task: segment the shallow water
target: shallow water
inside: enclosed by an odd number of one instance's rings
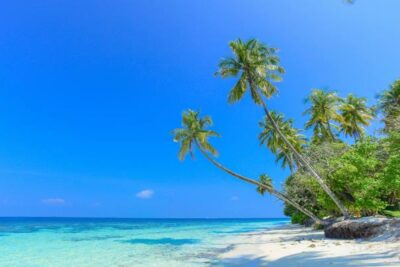
[[[229,249],[230,241],[235,234],[250,232],[288,223],[287,219],[124,219],[26,218],[0,218],[0,267],[18,267],[77,266],[81,267],[92,266],[116,266],[120,267],[129,266],[153,266],[162,267],[175,266],[209,266],[216,263],[216,256],[220,253]]]

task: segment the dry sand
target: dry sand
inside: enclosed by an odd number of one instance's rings
[[[259,232],[240,235],[232,241],[232,249],[220,255],[221,262],[221,266],[259,266],[282,267],[298,267],[367,266],[380,266],[385,267],[400,266],[400,241],[378,241],[344,240],[328,239],[324,237],[323,231],[317,231],[300,226],[290,225]]]

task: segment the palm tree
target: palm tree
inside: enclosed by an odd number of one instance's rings
[[[199,112],[189,110],[183,113],[182,122],[182,128],[175,129],[173,132],[174,137],[174,141],[180,143],[180,148],[178,156],[182,161],[189,152],[193,158],[194,154],[194,147],[196,147],[211,163],[225,172],[241,180],[255,185],[262,188],[278,198],[291,205],[311,218],[316,222],[320,224],[325,224],[321,220],[312,213],[305,209],[295,202],[292,201],[275,189],[270,184],[262,183],[250,178],[241,175],[225,167],[216,161],[213,156],[217,155],[216,149],[209,143],[208,138],[215,136],[220,136],[217,132],[207,129],[212,123],[211,117],[206,116],[200,119]]]
[[[262,131],[259,136],[260,143],[266,145],[276,157],[276,162],[281,161],[281,165],[283,168],[288,167],[292,172],[297,166],[301,166],[301,162],[296,158],[292,151],[287,145],[276,131],[266,116],[263,121],[259,123],[259,124],[262,129]],[[274,120],[278,126],[280,130],[285,136],[288,141],[293,145],[298,152],[301,152],[306,142],[304,135],[300,134],[298,130],[293,127],[293,120],[284,120],[283,115],[272,111],[271,116]]]
[[[272,83],[273,81],[277,82],[281,80],[280,74],[284,74],[284,70],[279,64],[279,59],[276,55],[276,49],[268,47],[255,39],[244,42],[240,39],[233,41],[229,44],[234,56],[232,57],[221,60],[219,64],[219,69],[215,74],[224,78],[229,77],[235,77],[239,76],[239,80],[232,89],[229,94],[228,99],[228,103],[235,103],[242,99],[247,90],[249,90],[253,101],[257,104],[262,105],[263,101],[262,96],[269,98],[277,93],[277,89]]]
[[[273,187],[272,182],[272,178],[271,178],[266,174],[261,174],[259,178],[259,181],[260,183],[272,188]],[[268,191],[265,188],[265,187],[258,186],[256,189],[259,194],[263,195]]]
[[[189,109],[189,110],[183,113],[182,120],[182,124],[184,128],[178,128],[173,131],[174,136],[174,141],[180,142],[181,146],[178,154],[178,158],[183,161],[188,153],[194,158],[194,149],[193,145],[197,145],[202,148],[202,150],[206,151],[216,156],[217,152],[215,148],[208,142],[208,137],[219,137],[219,134],[216,132],[211,130],[207,130],[208,126],[212,125],[212,119],[208,116],[204,116],[203,118],[199,118],[199,112],[195,111]]]
[[[383,120],[385,124],[385,131],[388,132],[398,128],[394,126],[400,126],[400,80],[397,80],[391,85],[389,89],[384,91],[379,97],[379,107],[382,112],[384,116]]]
[[[370,122],[373,118],[373,112],[371,108],[367,107],[366,103],[367,99],[365,98],[359,98],[351,94],[343,101],[339,108],[340,114],[339,122],[340,124],[340,131],[344,133],[347,136],[351,136],[355,138],[355,141],[360,138],[364,135],[364,130],[363,126],[369,126]]]
[[[314,89],[310,95],[305,101],[311,105],[304,113],[310,115],[310,119],[306,123],[306,129],[313,128],[313,138],[315,142],[324,141],[333,141],[336,139],[332,129],[332,121],[339,121],[339,114],[337,113],[338,105],[340,98],[333,92],[328,91],[319,89]]]
[[[258,105],[262,105],[264,111],[272,126],[293,153],[293,154],[310,172],[316,179],[323,189],[332,199],[345,217],[349,217],[347,210],[326,184],[324,181],[313,168],[307,159],[297,151],[295,147],[288,141],[275,122],[270,113],[263,97],[270,98],[277,92],[277,88],[272,83],[281,80],[280,74],[284,73],[284,69],[279,64],[279,59],[276,55],[276,49],[268,47],[254,39],[244,42],[240,39],[230,42],[230,47],[233,53],[233,57],[222,59],[219,64],[219,70],[215,73],[223,78],[232,77],[239,77],[237,82],[229,93],[228,100],[229,103],[234,103],[242,99],[246,91],[250,91],[251,96],[254,102]]]

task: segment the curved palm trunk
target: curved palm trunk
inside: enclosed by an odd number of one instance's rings
[[[272,117],[264,100],[262,96],[257,93],[257,87],[254,82],[250,73],[248,73],[248,80],[250,88],[254,93],[254,94],[258,94],[265,113],[272,125],[279,135],[292,151],[298,159],[310,172],[316,179],[317,181],[323,189],[325,191],[338,207],[345,218],[350,217],[348,212],[346,208],[326,184],[324,181],[313,168],[305,157],[300,154],[287,139],[282,133],[276,123]]]
[[[332,128],[329,122],[328,122],[327,126],[329,134],[331,137],[334,142],[336,139],[336,138],[333,133]]]
[[[322,225],[325,224],[324,222],[317,217],[311,212],[301,206],[295,202],[289,199],[284,195],[278,191],[271,187],[252,179],[241,175],[225,167],[219,163],[210,156],[209,156],[207,152],[205,151],[196,143],[197,146],[201,152],[211,163],[225,172],[241,180],[258,186],[264,188],[272,195],[291,205],[297,209],[301,212],[308,216],[317,223]]]
[[[304,166],[305,166],[316,179],[317,181],[323,189],[330,197],[335,203],[338,207],[345,218],[349,218],[349,214],[346,208],[326,184],[324,181],[313,168],[305,157],[300,154],[292,145],[286,138],[282,133],[270,114],[266,104],[260,95],[262,105],[265,113],[267,117],[271,123],[273,127],[284,141],[289,147],[293,152],[294,154],[302,164]]]

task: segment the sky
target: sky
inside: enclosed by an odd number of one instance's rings
[[[227,95],[235,80],[225,80],[214,77],[218,61],[230,54],[228,42],[237,38],[247,39],[255,37],[271,46],[279,48],[279,55],[286,70],[283,82],[279,83],[279,94],[269,101],[271,108],[293,118],[297,127],[302,128],[307,118],[303,116],[305,98],[313,88],[329,88],[344,96],[351,92],[368,98],[371,105],[375,102],[377,94],[400,76],[400,16],[400,0],[365,0],[349,5],[340,0],[223,0],[219,1],[203,0],[150,0],[58,1],[15,0],[0,2],[0,216],[138,217],[143,218],[202,218],[283,217],[282,203],[274,198],[258,196],[253,186],[235,180],[217,169],[199,155],[181,162],[177,159],[178,144],[172,142],[171,130],[180,126],[181,114],[186,108],[198,109],[214,118],[214,128],[223,136],[212,142],[220,152],[218,160],[232,169],[252,177],[268,172],[279,189],[288,173],[275,164],[273,155],[258,144],[259,122],[263,115],[261,109],[253,104],[248,96],[238,104],[228,105]]]

